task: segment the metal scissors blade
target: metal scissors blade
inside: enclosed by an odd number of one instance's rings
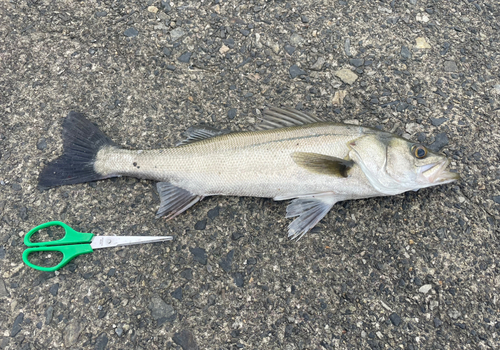
[[[173,236],[94,236],[90,244],[92,249],[108,248],[113,247],[141,244],[153,243],[173,240]]]

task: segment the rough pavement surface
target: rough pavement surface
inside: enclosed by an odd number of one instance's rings
[[[500,6],[497,1],[475,0],[339,1],[335,0],[271,1],[80,1],[12,0],[0,3],[0,349],[338,349],[492,349],[500,347],[499,253],[500,161]],[[149,149],[174,145],[187,127],[202,123],[233,130],[248,130],[265,106],[295,106],[335,121],[350,121],[390,131],[425,143],[449,155],[463,178],[458,183],[390,197],[339,203],[311,233],[297,243],[286,239],[285,203],[255,198],[207,198],[171,222],[153,218],[160,202],[151,181],[123,178],[38,191],[36,178],[45,164],[62,153],[61,122],[70,110],[81,111],[122,147]],[[116,235],[176,235],[175,242],[98,251],[78,258],[57,273],[42,273],[22,264],[23,236],[30,228],[50,220],[62,220],[80,231]]]

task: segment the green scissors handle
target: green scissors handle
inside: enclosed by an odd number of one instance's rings
[[[82,244],[85,243],[90,243],[95,235],[90,233],[83,233],[76,231],[66,224],[59,221],[51,221],[38,226],[29,231],[24,238],[24,244],[30,248],[26,249],[23,253],[23,259],[24,263],[33,268],[42,271],[54,271],[61,268],[78,255],[94,252],[90,244]],[[63,257],[60,263],[52,267],[45,267],[36,265],[30,262],[28,258],[29,255],[34,252],[50,252],[53,251],[62,253]],[[63,238],[58,240],[45,242],[38,242],[34,243],[30,241],[31,236],[42,229],[52,226],[57,226],[61,227],[65,230],[65,234]]]

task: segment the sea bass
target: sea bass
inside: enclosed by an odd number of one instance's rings
[[[265,110],[256,131],[230,133],[205,126],[192,127],[187,130],[187,138],[176,147],[157,150],[131,150],[120,148],[80,113],[70,112],[63,123],[64,154],[44,167],[39,178],[39,186],[43,188],[86,182],[121,176],[128,176],[158,181],[157,188],[161,201],[157,217],[165,215],[170,219],[180,214],[205,197],[217,195],[267,197],[276,200],[292,200],[286,210],[286,218],[298,217],[288,226],[288,237],[300,238],[323,218],[337,201],[394,195],[408,191],[452,182],[459,179],[459,175],[448,170],[449,160],[443,155],[432,152],[421,144],[409,141],[396,135],[368,127],[329,122],[307,113],[289,108],[270,108]]]

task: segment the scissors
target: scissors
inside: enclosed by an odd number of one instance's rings
[[[94,249],[106,248],[139,244],[160,242],[173,240],[173,236],[99,236],[89,233],[82,233],[75,230],[63,222],[57,221],[52,221],[40,225],[34,228],[27,233],[24,239],[24,244],[30,248],[23,251],[23,259],[24,263],[33,268],[42,271],[53,271],[58,270],[63,267],[74,258],[82,254],[92,253]],[[63,256],[61,262],[55,266],[49,267],[39,266],[30,262],[28,257],[31,253],[38,252],[51,252],[53,251],[60,252]],[[58,226],[63,228],[65,232],[64,238],[58,240],[45,242],[38,242],[34,243],[30,241],[32,235],[41,230],[52,226]]]

